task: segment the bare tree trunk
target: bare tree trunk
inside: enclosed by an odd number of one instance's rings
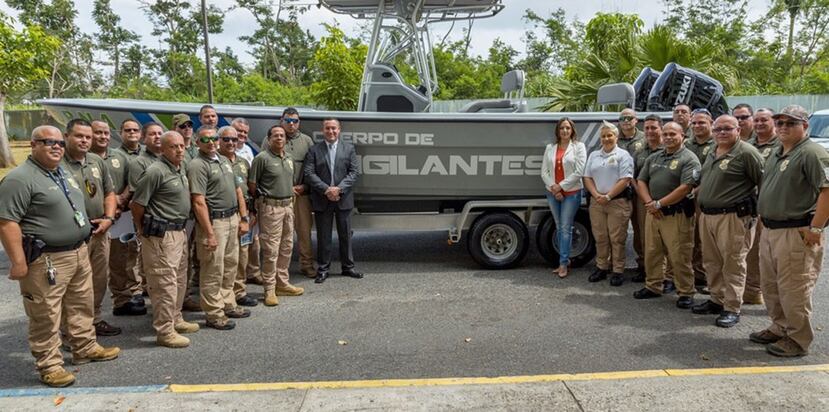
[[[117,85],[119,83],[120,71],[119,72],[120,66],[120,50],[119,45],[116,44],[114,47],[114,66],[113,85]]]
[[[5,124],[5,104],[7,97],[4,93],[0,93],[0,168],[4,168],[16,166],[16,163],[12,155],[8,137]]]

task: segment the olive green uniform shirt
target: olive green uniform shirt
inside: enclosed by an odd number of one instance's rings
[[[121,150],[108,148],[104,160],[105,164],[113,185],[113,192],[117,194],[123,193],[124,189],[128,187],[128,171],[130,155]]]
[[[234,160],[230,162],[233,163],[232,164],[237,186],[242,187],[242,191],[245,199],[246,200],[250,199],[250,195],[248,190],[246,186],[248,181],[248,177],[250,168],[250,165],[246,159],[238,155],[235,155]]]
[[[293,196],[293,179],[295,175],[293,158],[287,153],[282,157],[267,149],[258,154],[254,159],[249,172],[248,181],[256,184],[258,192],[263,195],[270,198],[281,199],[289,198]]]
[[[195,139],[191,136],[191,145],[185,148],[183,164],[187,164],[189,168],[190,162],[197,157],[199,153],[198,146],[194,143]],[[194,136],[195,138],[195,133]]]
[[[143,150],[138,156],[131,159],[130,161],[128,175],[128,180],[130,191],[135,191],[140,180],[149,166],[159,159],[161,157],[148,150]]]
[[[162,156],[159,161],[152,163],[146,170],[143,178],[138,182],[132,201],[146,208],[146,214],[171,221],[182,222],[189,218],[191,208],[189,184],[183,167],[176,169],[174,165]]]
[[[826,175],[829,171],[829,153],[820,145],[811,141],[808,137],[804,137],[794,148],[784,155],[782,145],[775,149],[765,163],[763,180],[760,189],[758,203],[759,213],[762,217],[773,220],[791,220],[804,218],[815,211],[818,196],[822,188],[829,187],[829,180]]]
[[[657,152],[663,150],[662,146],[659,146],[655,149],[651,149],[650,145],[645,142],[643,146],[634,152],[633,159],[634,157],[634,178],[637,178],[645,162],[652,154]]]
[[[692,152],[683,146],[674,153],[669,155],[665,150],[658,151],[648,157],[639,173],[638,180],[645,182],[653,199],[659,199],[669,194],[682,184],[693,186],[697,184],[701,167],[700,162]]]
[[[243,186],[238,184],[231,162],[224,156],[217,154],[215,160],[208,157],[201,152],[191,162],[186,170],[190,186],[190,194],[204,195],[209,211],[224,211],[239,207],[235,188]]]
[[[764,160],[767,160],[773,151],[780,146],[780,143],[777,135],[772,136],[772,138],[766,142],[762,144],[758,143],[756,137],[748,141],[748,143],[754,146],[760,153]]]
[[[702,167],[700,187],[697,197],[700,207],[709,208],[728,208],[736,205],[748,198],[755,196],[757,187],[762,179],[764,161],[758,150],[746,142],[739,140],[730,150],[719,158],[716,157],[716,149],[711,151]]]
[[[625,150],[633,157],[637,149],[647,144],[645,140],[644,132],[637,129],[633,138],[624,138],[620,127],[619,132],[619,136],[617,140],[617,146]]]
[[[300,132],[298,132],[296,137],[287,139],[285,150],[294,160],[294,167],[293,184],[296,185],[302,184],[304,180],[303,167],[304,160],[309,150],[314,144],[312,138]]]
[[[71,173],[75,179],[82,187],[84,194],[84,203],[87,216],[91,219],[96,219],[104,216],[104,199],[108,194],[113,193],[113,184],[105,161],[99,156],[93,153],[87,153],[85,161],[81,162],[71,159],[67,153],[64,157],[61,163],[65,170]]]
[[[695,137],[686,138],[684,142],[685,147],[689,149],[697,158],[700,164],[704,163],[708,155],[711,151],[715,149],[716,143],[714,138],[712,135],[707,142],[701,144],[697,142]]]
[[[84,196],[81,186],[72,175],[59,166],[57,170],[52,172],[48,171],[40,165],[30,156],[24,163],[11,171],[0,183],[0,219],[19,223],[23,235],[31,235],[41,240],[51,247],[61,247],[73,245],[87,238],[92,229],[84,209]],[[80,226],[75,222],[75,212],[67,199],[62,187],[51,178],[50,174],[59,181],[58,173],[62,174],[69,193],[69,197],[84,217],[84,225]]]

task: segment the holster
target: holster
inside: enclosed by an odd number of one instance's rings
[[[151,236],[163,238],[165,234],[167,229],[168,223],[165,219],[157,218],[153,216],[145,216],[142,231],[145,236]]]
[[[756,199],[752,196],[745,199],[736,205],[736,213],[738,217],[742,217],[749,216],[756,217],[758,216],[757,209],[757,204]]]
[[[695,214],[695,204],[693,200],[688,198],[684,198],[680,203],[682,208],[682,210],[686,217],[693,217]]]
[[[27,264],[30,264],[36,260],[41,256],[46,245],[45,242],[30,235],[24,235],[22,239],[22,244],[25,257]]]

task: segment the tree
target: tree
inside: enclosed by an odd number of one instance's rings
[[[311,97],[314,102],[330,110],[356,110],[358,105],[360,85],[362,77],[363,65],[367,52],[367,46],[353,43],[349,46],[342,30],[337,27],[325,24],[328,35],[322,38],[310,63],[313,72],[314,82],[311,86]]]
[[[100,30],[98,34],[98,47],[107,52],[114,69],[113,76],[113,84],[118,83],[121,73],[121,59],[129,49],[130,45],[138,41],[140,37],[132,31],[123,28],[120,23],[121,19],[112,9],[110,0],[95,0],[94,7],[93,17]]]
[[[10,150],[9,142],[5,126],[4,115],[5,104],[9,96],[14,96],[28,92],[35,83],[49,77],[51,64],[60,47],[60,41],[56,38],[47,34],[41,27],[34,25],[27,25],[20,31],[15,30],[10,19],[0,12],[0,168],[16,165]]]

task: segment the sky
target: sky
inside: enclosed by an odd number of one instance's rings
[[[637,13],[648,27],[663,20],[665,7],[661,0],[504,0],[505,8],[498,16],[474,22],[471,46],[472,54],[485,55],[493,40],[499,38],[523,53],[522,35],[531,27],[522,18],[526,10],[530,9],[540,16],[547,16],[558,7],[563,8],[570,19],[577,18],[586,22],[597,12]],[[253,65],[253,58],[244,51],[247,46],[237,38],[251,33],[256,25],[251,23],[252,16],[246,10],[233,10],[225,14],[224,32],[210,37],[211,46],[221,49],[232,47],[244,65]],[[123,26],[141,35],[144,45],[154,48],[159,47],[158,39],[150,35],[152,28],[137,0],[111,0],[113,10],[121,16]],[[360,29],[359,22],[351,17],[335,14],[324,8],[313,7],[300,18],[300,24],[318,38],[326,33],[322,24],[337,22],[347,35],[356,35]],[[76,0],[75,4],[79,14],[76,22],[82,30],[91,34],[97,29],[92,17],[93,0]],[[450,29],[449,23],[433,26],[433,39],[438,42]],[[748,13],[754,17],[767,7],[768,0],[751,0],[750,4],[755,7]],[[235,0],[208,0],[208,2],[226,10],[235,4]],[[450,39],[459,39],[466,24],[457,23],[450,35]],[[16,14],[3,1],[0,5],[0,10],[12,15]],[[316,4],[316,0],[297,0],[302,4]],[[189,0],[195,5],[199,5],[199,0]]]

